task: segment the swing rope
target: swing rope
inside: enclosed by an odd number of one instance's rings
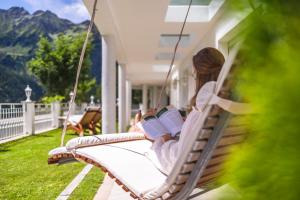
[[[168,82],[168,80],[171,74],[175,59],[178,47],[182,37],[183,33],[187,20],[190,10],[193,0],[190,0],[187,12],[183,23],[181,29],[178,40],[175,46],[172,58],[167,75],[162,88],[160,92],[159,98],[157,102],[158,102],[155,108],[158,109],[160,107],[163,93],[165,92]]]
[[[97,2],[99,0],[95,0],[94,2],[92,14],[89,26],[87,32],[86,36],[81,52],[79,63],[77,69],[76,79],[75,84],[73,90],[74,95],[70,99],[68,112],[65,120],[62,134],[61,139],[61,146],[64,146],[64,140],[67,128],[67,124],[70,116],[71,111],[73,108],[77,93],[78,86],[80,74],[87,46],[90,33],[91,33],[94,22],[94,18],[95,18]]]

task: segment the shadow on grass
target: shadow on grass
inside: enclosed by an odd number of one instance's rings
[[[0,147],[0,153],[3,152],[7,152],[12,151],[8,148],[4,147],[5,148]]]
[[[12,146],[20,142],[22,142],[28,140],[28,137],[31,137],[29,136],[27,137],[25,137],[10,141],[7,142],[3,144],[0,144],[0,149],[4,147]]]
[[[54,137],[51,135],[43,134],[40,134],[36,135],[31,135],[34,137]]]

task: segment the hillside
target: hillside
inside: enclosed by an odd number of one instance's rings
[[[34,55],[35,50],[40,37],[43,36],[51,40],[61,33],[68,34],[74,34],[82,32],[86,30],[89,22],[85,21],[79,24],[76,24],[68,20],[59,18],[58,16],[50,11],[37,11],[31,14],[23,8],[17,7],[13,7],[7,10],[0,9],[0,102],[18,102],[24,99],[24,89],[28,83],[33,89],[33,96],[35,100],[39,99],[43,94],[43,89],[34,78],[27,73],[26,62],[31,59]],[[100,82],[101,72],[101,38],[99,33],[94,27],[93,32],[93,48],[91,57],[92,61],[91,74],[96,78],[97,82]]]

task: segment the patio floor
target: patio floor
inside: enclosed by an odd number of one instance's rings
[[[195,189],[191,195],[190,196],[190,200],[214,200],[229,199],[231,200],[240,199],[240,195],[232,188],[228,185],[223,185],[223,186],[205,193],[199,196],[197,194],[202,192],[203,190],[199,189]],[[103,183],[98,190],[94,198],[94,200],[133,200],[133,199],[128,192],[126,192],[119,186],[110,179],[109,180],[109,181]],[[104,178],[107,179],[107,177]]]

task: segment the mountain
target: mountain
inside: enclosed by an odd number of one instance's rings
[[[59,18],[56,14],[50,11],[45,11],[39,10],[31,14],[22,7],[12,7],[7,10],[0,9],[0,102],[18,102],[24,99],[24,90],[27,84],[30,84],[33,90],[33,99],[37,100],[42,96],[44,92],[43,88],[39,85],[37,80],[28,73],[26,67],[26,62],[33,57],[40,37],[43,36],[52,41],[58,34],[74,34],[86,31],[90,21],[86,21],[76,24],[68,20]],[[95,77],[98,83],[100,82],[101,74],[101,36],[94,26],[92,42],[93,46],[91,58],[92,60],[91,74]]]

